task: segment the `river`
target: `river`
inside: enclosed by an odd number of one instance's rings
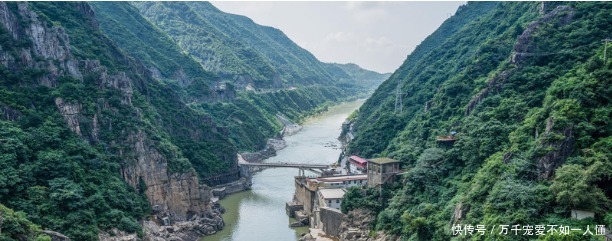
[[[204,237],[201,241],[296,241],[301,234],[308,231],[308,227],[292,228],[288,227],[291,221],[285,213],[285,203],[292,200],[294,192],[294,176],[298,175],[298,170],[290,168],[265,169],[254,175],[252,189],[247,191],[227,196],[220,202],[227,210],[223,217],[226,224],[225,228],[214,235]],[[362,105],[365,100],[359,100],[336,105],[320,115],[305,122],[302,130],[294,135],[285,137],[287,147],[277,152],[277,156],[269,158],[263,162],[308,163],[319,164],[330,164],[337,161],[340,153],[340,143],[337,139],[341,131],[341,125],[348,115]]]

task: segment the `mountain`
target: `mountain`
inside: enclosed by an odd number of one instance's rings
[[[369,227],[406,240],[465,240],[469,239],[498,240],[529,240],[535,237],[495,234],[479,237],[466,235],[452,236],[452,225],[485,225],[489,232],[494,225],[517,225],[556,224],[585,229],[587,225],[612,225],[612,155],[610,89],[612,66],[603,41],[612,34],[611,4],[600,2],[470,2],[463,6],[410,54],[402,65],[375,92],[358,111],[353,122],[355,140],[349,144],[348,154],[357,154],[366,157],[390,157],[401,161],[404,169],[400,184],[379,190],[355,189],[348,192],[343,204],[343,212],[368,212],[375,216]],[[592,219],[578,220],[570,218],[570,209],[592,210],[596,216]],[[537,240],[555,240],[560,237],[550,235]],[[453,138],[446,137],[456,132]]]
[[[278,29],[257,24],[247,17],[222,12],[207,2],[135,2],[134,4],[146,18],[165,32],[187,52],[203,65],[206,70],[217,74],[225,79],[233,80],[239,86],[245,86],[251,84],[259,88],[277,88],[285,86],[306,85],[315,84],[334,85],[333,77],[325,70],[325,64],[320,62],[311,54],[297,45]]]
[[[182,86],[197,82],[198,76],[203,82],[211,84],[219,78],[211,73],[204,70],[197,61],[187,54],[168,36],[163,32],[148,22],[145,18],[141,16],[136,8],[125,2],[92,2],[91,4],[96,14],[96,18],[99,22],[102,31],[107,35],[122,49],[128,52],[137,60],[141,62],[150,69],[156,78],[161,79],[178,81]]]
[[[299,47],[278,30],[256,24],[246,17],[221,12],[209,3],[161,3],[144,2],[131,4],[124,2],[92,2],[102,31],[122,49],[142,63],[153,73],[155,78],[180,91],[181,99],[192,108],[210,115],[217,125],[226,127],[229,133],[230,141],[242,151],[255,151],[265,147],[267,138],[274,136],[281,130],[282,125],[275,116],[281,114],[296,122],[316,112],[323,110],[329,103],[348,98],[363,97],[383,80],[373,72],[368,75],[351,74],[361,72],[369,72],[358,67],[344,70],[333,65],[320,62],[309,53]],[[281,60],[285,62],[270,62],[277,66],[284,66],[288,62],[293,63],[289,72],[277,71],[278,76],[290,76],[295,85],[259,86],[245,78],[252,70],[252,76],[258,75],[268,70],[233,52],[242,48],[249,45],[254,57]],[[219,65],[224,68],[237,68],[245,71],[228,79],[228,75],[221,70],[209,69],[200,57],[204,47],[207,53],[231,60],[231,65]],[[197,34],[208,36],[216,41],[208,43]],[[174,27],[182,29],[194,28],[179,35]],[[144,9],[143,13],[151,22],[141,16],[137,8]],[[312,83],[309,79],[328,82]],[[296,73],[298,69],[305,72]],[[185,15],[185,11],[193,14]],[[261,59],[255,62],[262,63]]]
[[[357,65],[352,63],[343,64],[333,63],[328,63],[328,71],[331,73],[341,71],[347,74],[347,76],[343,78],[346,80],[353,80],[356,84],[361,86],[365,89],[374,89],[390,77],[391,73],[386,73],[382,74],[377,72],[364,69]],[[336,76],[341,76],[341,74],[331,74]]]
[[[98,240],[99,232],[115,228],[131,233],[143,231],[139,223],[146,214],[177,221],[203,217],[218,219],[207,198],[210,191],[205,185],[200,185],[199,177],[230,170],[236,166],[236,148],[230,143],[225,129],[214,124],[211,117],[190,108],[181,101],[179,92],[154,78],[152,73],[128,56],[100,31],[94,12],[87,3],[63,2],[43,2],[29,3],[1,2],[0,7],[0,41],[2,61],[0,65],[0,109],[2,113],[0,123],[0,202],[13,210],[25,212],[25,217],[44,228],[61,232],[74,240]],[[3,226],[2,235],[9,235],[9,240],[21,240],[17,226],[13,229]]]
[[[223,228],[220,207],[210,204],[212,177],[228,176],[224,182],[238,180],[237,152],[263,150],[268,138],[276,137],[283,126],[278,116],[298,122],[311,115],[323,111],[330,104],[363,96],[374,85],[363,85],[346,72],[337,68],[333,75],[326,71],[330,64],[320,62],[277,30],[249,23],[248,18],[220,13],[207,3],[158,3],[162,5],[185,7],[195,12],[216,11],[215,17],[191,15],[191,20],[181,14],[181,20],[197,22],[194,33],[208,32],[216,44],[199,46],[217,51],[212,55],[226,57],[229,62],[216,70],[200,58],[202,53],[188,51],[195,49],[142,15],[139,9],[126,2],[0,2],[0,211],[2,227],[1,240],[56,240],[66,236],[74,240],[113,240],[117,237],[194,240]],[[262,31],[240,37],[230,29],[242,25]],[[159,229],[160,224],[177,225],[174,232]],[[279,40],[269,45],[254,45],[271,42],[270,37]],[[221,28],[221,23],[238,25]]]

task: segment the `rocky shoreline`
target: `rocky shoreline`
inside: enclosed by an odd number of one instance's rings
[[[225,225],[221,216],[226,210],[216,202],[212,202],[211,210],[199,215],[194,216],[190,219],[186,221],[180,221],[172,223],[165,219],[160,220],[153,216],[148,219],[141,222],[143,229],[143,235],[141,239],[136,233],[128,233],[115,229],[105,232],[100,232],[98,236],[100,241],[198,241],[202,236],[211,235],[222,229]]]
[[[210,191],[211,195],[210,204],[212,209],[185,221],[178,221],[174,222],[169,219],[161,219],[156,216],[152,216],[141,222],[143,229],[143,234],[141,238],[135,233],[128,233],[115,229],[99,233],[98,237],[100,241],[196,241],[205,236],[211,235],[224,228],[225,224],[221,216],[226,211],[217,201],[229,195],[250,189],[251,181],[246,178],[242,178],[238,180],[230,183],[212,187]],[[288,122],[285,118],[282,122],[286,125],[276,138],[268,139],[264,149],[256,152],[244,152],[239,155],[240,161],[257,162],[261,162],[266,159],[275,156],[277,151],[286,147],[286,143],[282,138],[286,136],[292,135],[300,131],[302,127],[294,123]]]
[[[287,146],[284,140],[283,141],[282,136],[278,138],[272,138],[267,140],[266,147],[262,150],[254,152],[244,152],[240,154],[245,161],[256,163],[261,162],[266,159],[275,156],[277,151],[282,149]]]
[[[275,156],[277,151],[282,149],[286,147],[286,143],[283,138],[286,136],[294,135],[302,129],[303,127],[286,119],[281,116],[277,116],[278,120],[284,125],[283,129],[279,132],[278,136],[273,138],[268,139],[265,148],[259,151],[253,152],[244,152],[239,155],[247,161],[256,163],[261,162],[266,159]]]

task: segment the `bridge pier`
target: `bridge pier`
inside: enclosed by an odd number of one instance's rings
[[[251,176],[250,170],[250,166],[246,165],[239,165],[240,169],[240,176],[246,178],[250,178]]]

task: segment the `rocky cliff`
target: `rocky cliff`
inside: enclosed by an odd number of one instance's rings
[[[2,17],[4,26],[11,34],[15,41],[32,40],[32,48],[20,48],[21,59],[13,59],[7,57],[5,67],[10,68],[39,68],[44,70],[48,73],[38,78],[38,84],[50,87],[57,86],[58,79],[65,76],[69,76],[82,81],[83,77],[81,71],[98,76],[93,82],[99,83],[99,87],[116,89],[122,93],[121,104],[132,107],[133,81],[123,71],[113,75],[108,74],[106,68],[100,65],[98,60],[76,60],[70,52],[71,48],[69,38],[62,27],[54,26],[49,28],[41,21],[36,13],[30,10],[27,3],[21,3],[17,4],[19,12],[15,15],[9,12],[6,3],[0,3],[0,13]],[[193,215],[208,209],[209,192],[201,191],[196,175],[192,172],[170,174],[166,158],[150,144],[150,140],[142,130],[135,130],[135,133],[131,133],[124,137],[131,146],[135,157],[123,156],[129,164],[123,167],[122,176],[132,186],[137,189],[139,180],[144,180],[146,187],[146,194],[154,210],[167,213],[177,220],[187,220],[189,214]],[[71,130],[77,135],[82,136],[80,119],[87,118],[82,112],[81,103],[64,101],[62,97],[56,97],[55,103],[58,110]],[[91,137],[98,136],[97,115],[94,115]],[[78,4],[79,8],[92,13],[87,4]],[[30,24],[22,27],[18,26],[18,21],[25,21]]]

